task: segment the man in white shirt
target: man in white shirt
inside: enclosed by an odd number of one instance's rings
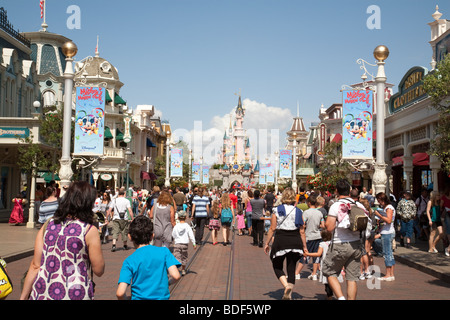
[[[338,278],[343,267],[345,267],[347,286],[347,300],[355,300],[357,292],[357,284],[360,274],[360,261],[362,254],[362,243],[359,231],[351,231],[348,227],[350,223],[348,216],[349,204],[355,204],[355,201],[350,198],[350,185],[347,180],[342,179],[337,182],[336,187],[339,199],[330,207],[325,225],[326,229],[333,234],[332,243],[323,262],[323,274],[327,277],[328,282],[334,293],[339,300],[345,300]],[[365,210],[364,206],[360,203],[356,202],[357,206]]]
[[[107,214],[107,218],[112,215],[112,234],[113,240],[111,252],[115,252],[116,248],[116,242],[118,238],[119,234],[121,234],[124,249],[128,250],[127,242],[128,236],[128,229],[130,221],[134,219],[133,213],[131,207],[130,201],[125,198],[125,191],[123,188],[119,190],[117,198],[113,200]]]

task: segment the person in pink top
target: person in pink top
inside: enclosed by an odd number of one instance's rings
[[[245,221],[245,217],[242,210],[239,210],[236,217],[237,221],[237,223],[238,235],[240,236],[244,234],[243,231],[246,227]]]

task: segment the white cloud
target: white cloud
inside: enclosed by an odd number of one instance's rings
[[[269,156],[279,149],[284,147],[286,133],[292,124],[293,116],[290,110],[286,108],[276,107],[248,99],[244,99],[242,102],[245,112],[244,123],[244,128],[250,138],[251,150],[253,155],[253,159],[259,158],[260,162],[265,162],[265,158]],[[211,165],[217,162],[217,156],[222,147],[224,133],[230,124],[230,114],[232,117],[233,124],[236,107],[232,107],[228,113],[214,116],[210,122],[209,128],[205,128],[204,122],[198,121],[194,122],[194,130],[178,129],[174,130],[174,137],[178,138],[182,136],[184,141],[188,143],[192,149],[194,159],[197,160],[203,155],[203,163]]]

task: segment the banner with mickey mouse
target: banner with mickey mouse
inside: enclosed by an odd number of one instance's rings
[[[104,127],[104,114],[106,89],[102,87],[76,87],[76,94],[75,126],[74,135],[74,155],[83,155],[94,156],[103,155]]]
[[[342,119],[343,123],[342,148],[342,157],[348,159],[364,159],[373,158],[373,142],[372,138],[373,118],[373,91],[369,90],[343,90],[343,115]]]

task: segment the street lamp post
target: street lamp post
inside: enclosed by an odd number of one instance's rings
[[[384,132],[385,104],[384,100],[386,77],[384,69],[385,61],[389,55],[389,49],[385,46],[381,45],[376,47],[373,54],[377,61],[378,69],[375,79],[376,85],[376,114],[377,112],[376,121],[377,138],[376,143],[376,157],[375,168],[373,178],[373,182],[375,190],[375,195],[381,192],[386,192],[386,185],[387,181],[385,157],[385,136]]]
[[[71,128],[72,106],[72,97],[74,73],[73,70],[73,58],[77,52],[77,46],[72,42],[70,41],[63,44],[62,49],[63,54],[66,56],[66,66],[64,74],[65,82],[65,88],[63,122],[62,155],[60,161],[61,165],[59,175],[62,187],[69,186],[73,173],[71,166],[72,162],[70,154],[71,144]],[[64,187],[61,190],[61,197],[65,192]]]
[[[29,215],[27,224],[27,228],[34,228],[35,226],[35,219],[36,205],[35,201],[36,183],[36,179],[37,169],[35,163],[33,163],[33,167],[31,173],[31,183],[30,196]],[[38,101],[34,101],[33,104],[34,109],[35,107],[35,112],[32,113],[32,116],[35,121],[33,124],[33,128],[38,126],[39,114],[39,109],[41,105],[42,104]]]
[[[275,153],[275,195],[279,194],[278,193],[278,172],[279,160],[278,156],[279,152],[277,150]]]
[[[165,187],[169,188],[170,186],[169,166],[169,162],[170,142],[170,132],[166,132],[167,137],[166,142],[166,174],[165,183]]]
[[[292,183],[292,187],[296,193],[297,191],[297,186],[296,169],[296,162],[297,158],[296,151],[297,144],[296,137],[296,133],[294,133],[293,136],[293,172]]]
[[[126,151],[125,150],[126,164],[126,168],[127,172],[126,177],[126,197],[129,198],[132,196],[132,195],[129,189],[129,179],[130,181],[129,173],[130,163],[130,159],[129,159],[132,154],[129,147],[128,147]]]
[[[192,186],[191,182],[192,176],[192,150],[189,150],[189,166],[188,183],[188,189],[190,190]]]

